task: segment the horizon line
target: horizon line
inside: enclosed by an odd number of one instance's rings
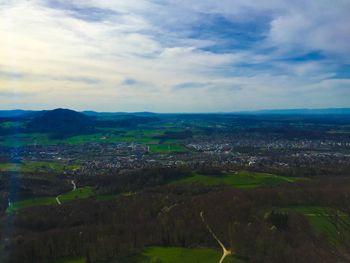
[[[57,107],[59,108],[45,109],[0,109],[3,113],[5,111],[9,112],[14,111],[28,111],[35,112],[46,111],[50,111],[59,109],[63,109],[70,110],[83,113],[89,112],[100,113],[109,113],[114,114],[118,113],[123,114],[148,113],[153,114],[227,114],[252,113],[267,112],[282,111],[280,112],[287,111],[343,111],[350,111],[350,107],[332,107],[310,108],[269,108],[249,110],[225,111],[221,111],[199,112],[166,112],[146,111],[148,110],[142,111],[107,111],[89,110],[91,109],[85,110],[78,110],[71,108],[67,108]]]

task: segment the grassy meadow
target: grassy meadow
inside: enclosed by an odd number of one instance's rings
[[[20,172],[25,173],[46,172],[61,173],[65,170],[74,170],[79,168],[80,166],[76,164],[68,165],[61,163],[57,162],[35,161],[23,161],[25,162],[17,163],[0,163],[0,171],[3,172]]]
[[[222,255],[221,251],[208,248],[194,248],[166,247],[150,247],[146,248],[142,254],[126,258],[111,261],[107,261],[99,262],[97,263],[212,263],[219,262]],[[54,262],[55,263],[86,263],[86,261],[83,257],[79,259],[65,259]],[[244,262],[234,257],[226,257],[223,263],[242,263]]]
[[[343,212],[332,208],[327,207],[307,206],[297,206],[295,207],[284,208],[279,210],[280,211],[288,213],[298,213],[303,215],[309,222],[316,234],[324,236],[332,242],[338,243],[345,239],[350,241],[350,217]]]
[[[290,182],[295,182],[304,179],[302,178],[281,176],[265,173],[261,173],[246,171],[240,171],[236,173],[226,173],[222,175],[218,176],[211,176],[196,174],[192,176],[181,179],[174,182],[173,183],[179,184],[183,183],[192,184],[200,184],[216,186],[222,185],[227,186],[231,186],[237,188],[255,188],[261,186],[272,186]]]
[[[187,263],[208,263],[219,262],[222,255],[221,251],[207,248],[193,248],[193,249],[174,247],[166,247],[168,248],[160,247],[150,247],[144,251],[143,255],[147,258],[145,262],[175,263],[180,263],[178,262]],[[236,263],[243,262],[239,260],[232,257],[227,257],[224,261],[224,263]]]
[[[21,209],[26,208],[45,205],[56,205],[58,204],[56,198],[57,197],[36,197],[38,198],[33,198],[11,202],[9,207],[7,208],[6,212],[13,212]],[[58,196],[59,200],[61,203],[65,203],[73,201],[79,199],[83,199],[88,198],[93,196],[94,194],[92,187],[86,186],[87,187],[78,188],[74,191],[71,191],[64,194]]]
[[[65,258],[67,259],[62,259],[51,263],[84,263],[88,262],[84,259],[86,258]]]
[[[170,153],[185,152],[189,150],[181,144],[181,140],[173,139],[170,140],[160,139],[167,131],[175,131],[178,129],[172,128],[146,129],[123,129],[103,128],[97,133],[74,136],[63,139],[52,139],[48,134],[42,133],[21,133],[13,135],[0,136],[0,146],[11,147],[16,147],[32,145],[55,145],[59,144],[78,145],[93,143],[115,143],[120,142],[135,143],[147,145],[152,153]],[[2,125],[8,126],[11,124],[3,123]]]

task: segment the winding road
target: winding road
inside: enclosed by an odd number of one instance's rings
[[[73,191],[77,190],[76,189],[76,185],[74,181],[75,180],[71,180],[71,184],[73,185]]]
[[[74,180],[71,180],[71,185],[72,183],[73,187],[72,191],[75,191],[77,188],[75,183]],[[59,194],[56,198],[56,201],[58,205],[61,205],[62,204],[60,200],[59,201],[59,196],[60,196]]]

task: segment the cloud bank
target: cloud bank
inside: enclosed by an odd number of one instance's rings
[[[295,1],[267,0],[263,1],[243,0],[200,1],[186,0],[70,0],[0,0],[0,109],[20,108],[35,109],[66,107],[79,110],[88,109],[108,111],[205,112],[276,108],[321,107],[350,107],[350,18],[348,14],[350,2],[345,0]]]

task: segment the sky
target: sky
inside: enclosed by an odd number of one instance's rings
[[[68,108],[79,110],[113,111],[192,112],[226,112],[265,109],[350,107],[350,0],[258,0],[60,0],[0,0],[0,109],[40,109]]]

